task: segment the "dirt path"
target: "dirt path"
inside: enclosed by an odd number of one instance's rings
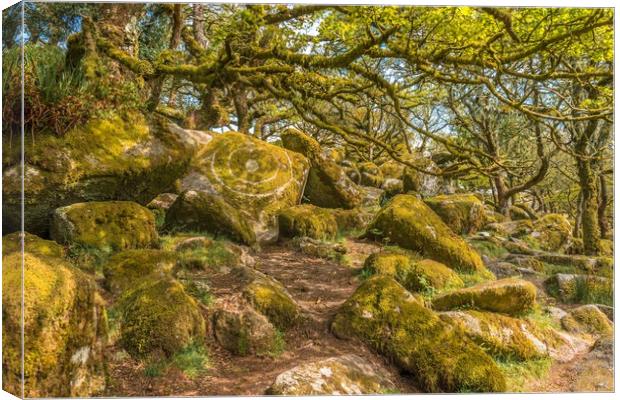
[[[211,364],[207,374],[192,380],[172,368],[162,376],[150,378],[145,375],[143,365],[129,358],[113,362],[109,368],[113,380],[108,395],[138,396],[173,395],[183,396],[196,395],[262,395],[279,374],[298,365],[324,358],[348,354],[355,354],[367,360],[369,364],[382,367],[388,370],[395,385],[401,393],[410,393],[418,391],[409,379],[400,375],[392,365],[360,343],[338,339],[329,332],[329,322],[340,306],[354,291],[359,283],[355,273],[365,256],[377,248],[374,244],[349,240],[346,244],[352,261],[352,266],[346,266],[322,259],[307,256],[289,248],[281,246],[266,247],[254,257],[257,262],[256,269],[275,278],[284,285],[308,317],[302,326],[285,333],[286,346],[284,353],[275,358],[260,356],[234,356],[217,346],[211,338],[207,341]],[[234,295],[238,289],[228,274],[215,274],[208,277],[216,298]],[[119,350],[111,348],[112,353]]]

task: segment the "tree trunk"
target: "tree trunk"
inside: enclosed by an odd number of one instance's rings
[[[584,246],[584,253],[587,255],[598,255],[600,251],[600,232],[598,220],[598,211],[597,192],[596,177],[591,167],[592,160],[577,159],[577,166],[582,198],[581,222],[582,230],[582,235]]]
[[[599,191],[598,214],[598,220],[600,232],[600,236],[603,238],[607,237],[609,230],[608,222],[606,216],[606,211],[608,203],[608,192],[607,185],[604,174],[599,174]]]

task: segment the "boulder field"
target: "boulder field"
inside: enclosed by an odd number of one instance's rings
[[[235,132],[217,133],[187,131],[162,121],[117,116],[91,122],[61,138],[48,138],[35,146],[25,170],[32,208],[25,217],[27,232],[3,236],[3,359],[4,388],[15,393],[20,388],[20,296],[23,259],[25,295],[25,396],[36,397],[211,394],[222,394],[229,383],[238,382],[242,394],[302,395],[377,394],[401,392],[499,392],[525,390],[552,368],[564,368],[581,359],[572,388],[587,387],[584,373],[595,370],[597,381],[609,382],[608,338],[613,332],[613,243],[605,243],[607,256],[582,256],[566,215],[538,215],[524,206],[515,207],[505,216],[488,208],[477,193],[430,193],[418,171],[366,162],[346,167],[346,160],[321,152],[317,141],[297,130],[282,132],[282,147]],[[5,210],[15,211],[15,165],[5,170]],[[10,231],[16,227],[11,215],[3,221]],[[529,374],[532,367],[545,369],[537,375]],[[88,133],[93,142],[80,148]]]

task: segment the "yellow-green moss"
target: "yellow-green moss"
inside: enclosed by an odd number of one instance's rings
[[[509,211],[509,213],[511,220],[515,221],[520,220],[528,220],[530,219],[530,215],[523,209],[519,207],[515,206],[510,206]]]
[[[24,251],[38,256],[62,258],[64,255],[64,248],[53,241],[44,239],[24,231]],[[15,232],[2,237],[2,254],[7,255],[13,252],[21,252],[21,232]]]
[[[450,195],[441,195],[423,200],[456,234],[470,234],[476,232],[485,222],[485,216],[484,207],[481,201],[474,194],[454,194]]]
[[[158,238],[153,214],[146,208],[136,203],[123,201],[112,201],[108,202],[98,202],[78,203],[56,209],[52,218],[51,237],[59,243],[68,244],[78,244],[95,248],[117,250],[158,246]]]
[[[482,283],[468,288],[460,289],[440,295],[434,299],[432,303],[434,309],[445,311],[461,308],[471,308],[513,315],[519,315],[530,311],[536,303],[536,288],[532,283],[518,279],[509,278],[500,280]]]
[[[613,257],[614,253],[614,244],[612,240],[605,239],[601,239],[600,242],[600,246],[601,254],[602,256]]]
[[[293,326],[299,322],[301,316],[299,307],[290,295],[286,290],[283,285],[271,278],[257,271],[243,267],[237,269],[235,272],[245,283],[242,293],[244,298],[257,310],[266,316],[278,329],[285,330]]]
[[[135,289],[125,292],[117,306],[120,312],[120,344],[130,354],[136,357],[144,357],[150,355],[164,355],[169,357],[191,343],[203,341],[206,332],[205,323],[197,303],[193,298],[186,294],[182,285],[174,279],[169,278],[147,280]]]
[[[141,249],[136,250],[127,250],[116,254],[109,259],[103,270],[105,278],[105,283],[108,290],[115,294],[119,294],[129,289],[133,289],[154,274],[161,276],[171,273],[175,265],[176,257],[174,253],[159,250]]]
[[[25,228],[30,232],[43,235],[48,234],[51,212],[56,208],[81,201],[104,200],[130,200],[144,204],[158,194],[170,189],[174,181],[186,172],[192,152],[179,136],[154,123],[149,122],[139,113],[128,113],[121,115],[111,113],[107,117],[95,119],[70,131],[61,137],[50,135],[37,135],[35,142],[29,143],[25,179]],[[8,163],[14,167],[5,168],[3,190],[5,212],[10,211],[11,215],[19,215],[21,178],[15,169],[20,159],[13,159]],[[19,219],[6,220],[5,230],[19,230]]]
[[[584,305],[571,310],[569,315],[563,317],[561,322],[564,328],[570,332],[577,333],[587,332],[589,333],[601,335],[608,335],[613,333],[613,326],[605,314],[595,305]]]
[[[455,270],[472,273],[478,271],[486,271],[479,254],[460,237],[455,234],[424,202],[411,195],[397,195],[386,204],[377,214],[367,230],[367,236],[383,239],[404,248],[416,251],[427,257],[442,263]]]
[[[255,244],[257,239],[255,232],[250,222],[250,215],[245,215],[238,209],[234,207],[221,196],[203,191],[188,190],[182,193],[166,214],[165,229],[171,231],[203,231],[215,234],[222,234],[236,241],[250,245]]]
[[[463,286],[463,282],[455,272],[444,265],[438,262],[428,259],[421,260],[419,256],[411,252],[400,249],[388,249],[377,253],[371,254],[366,260],[363,268],[373,274],[392,276],[402,285],[410,291],[426,293],[432,293],[437,290],[442,290],[454,288],[459,288]]]
[[[3,389],[16,394],[21,393],[21,321],[24,317],[25,351],[24,355],[25,395],[29,397],[64,397],[77,396],[86,397],[100,393],[105,387],[103,354],[107,333],[105,310],[93,280],[60,258],[25,252],[24,257],[24,303],[23,316],[21,307],[22,255],[18,252],[13,252],[3,257],[2,279],[3,323]],[[80,362],[72,362],[75,356]]]
[[[308,204],[291,207],[281,211],[278,216],[279,230],[280,235],[284,237],[301,237],[306,236],[314,239],[325,240],[333,240],[338,232],[338,228],[336,220],[332,214],[326,209],[324,209]]]
[[[280,135],[285,148],[301,154],[310,160],[311,166],[304,192],[304,197],[309,203],[326,208],[340,208],[351,209],[360,205],[362,199],[361,194],[354,183],[347,177],[344,170],[322,153],[320,145],[316,140],[301,132],[293,129],[289,129]]]
[[[411,373],[419,383],[421,390],[429,392],[460,392],[464,391],[483,392],[505,391],[505,380],[492,359],[470,340],[444,322],[434,313],[415,300],[410,293],[393,279],[387,276],[376,276],[365,281],[345,303],[337,313],[331,326],[334,333],[340,338],[358,338],[379,352],[394,360],[399,367]]]
[[[339,232],[342,233],[360,233],[364,231],[374,216],[374,212],[372,208],[356,208],[352,209],[329,209],[336,220]]]
[[[249,135],[235,132],[215,135],[210,142],[201,147],[192,161],[191,171],[181,182],[182,188],[199,192],[218,193],[234,211],[245,218],[259,241],[264,234],[276,236],[277,230],[276,215],[282,209],[296,205],[300,202],[307,173],[310,167],[309,161],[301,155],[255,138]]]
[[[360,173],[360,184],[366,186],[380,188],[384,180],[382,172],[377,165],[371,162],[366,162],[358,164],[358,169]]]
[[[492,356],[504,359],[513,359],[523,361],[531,359],[544,357],[548,356],[547,347],[544,341],[547,336],[545,332],[526,320],[518,319],[494,313],[473,311],[442,312],[440,315],[442,319],[455,325],[464,331],[473,340],[478,343]]]
[[[381,172],[386,179],[402,179],[405,167],[404,164],[398,162],[394,160],[390,160],[381,164],[379,168],[380,168]]]
[[[546,251],[558,251],[568,246],[572,237],[572,229],[570,224],[565,216],[558,214],[548,214],[534,221],[533,225],[533,229],[528,238],[533,240],[527,241],[532,243],[536,247]]]

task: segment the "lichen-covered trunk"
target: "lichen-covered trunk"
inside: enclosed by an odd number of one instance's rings
[[[596,176],[592,169],[591,160],[577,159],[577,166],[582,199],[581,221],[582,231],[582,235],[584,246],[584,253],[587,255],[597,255],[600,251],[600,232],[598,220],[598,209]]]
[[[503,215],[508,216],[511,203],[511,198],[507,191],[506,184],[501,176],[494,176],[494,184],[496,191],[497,202],[496,205],[496,210]]]
[[[604,174],[599,174],[599,191],[598,214],[598,220],[601,238],[607,237],[609,229],[609,224],[606,216],[607,206],[609,201],[608,196],[607,182],[606,182]]]

